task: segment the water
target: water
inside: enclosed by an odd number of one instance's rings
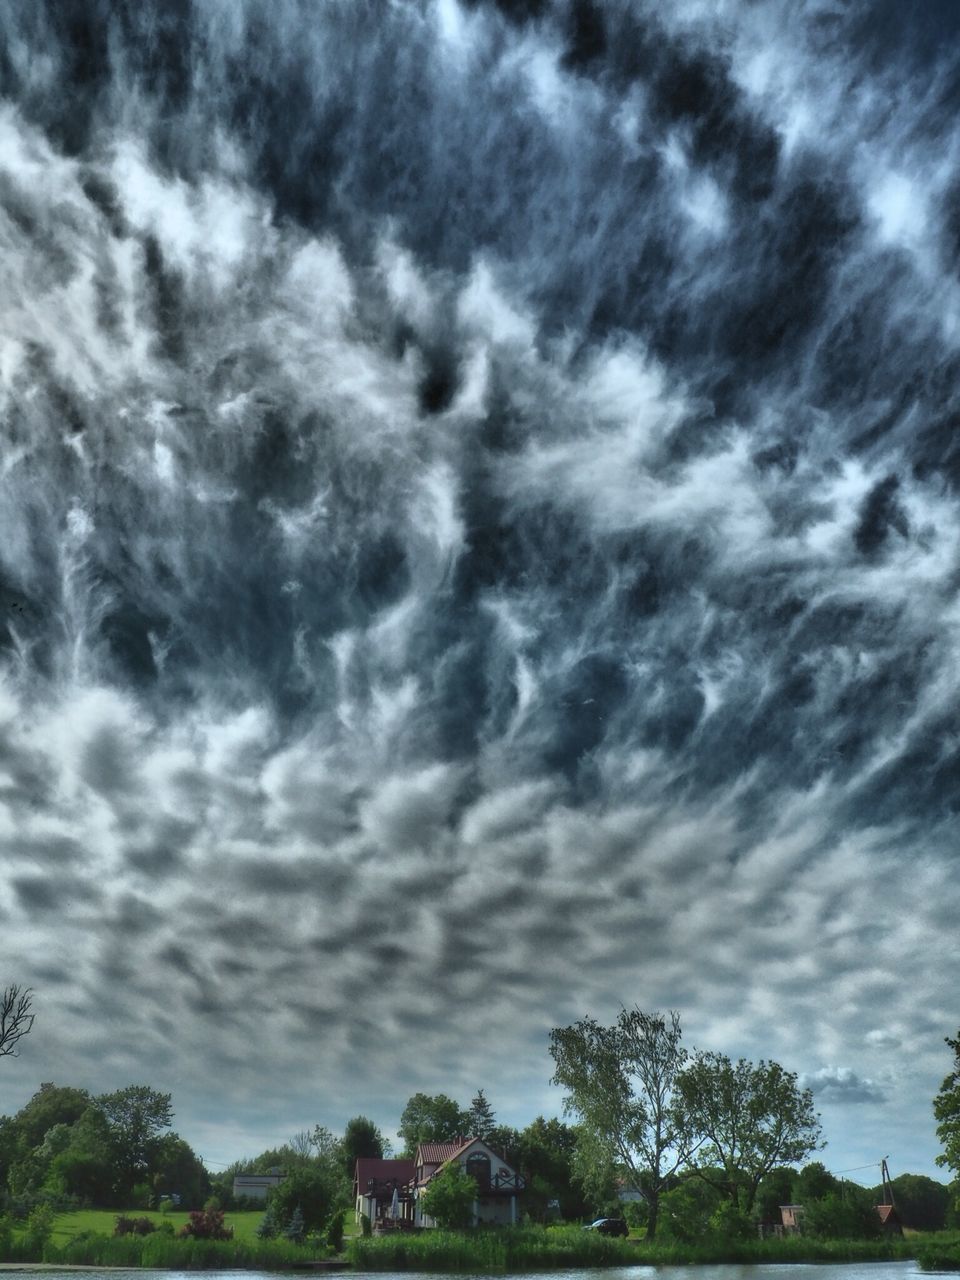
[[[915,1261],[809,1264],[730,1264],[608,1267],[604,1268],[578,1268],[511,1275],[498,1273],[496,1280],[569,1280],[583,1280],[587,1275],[592,1280],[912,1280],[920,1274]],[[11,1265],[0,1268],[0,1272],[34,1271],[46,1280],[77,1280],[78,1275],[94,1280],[100,1275],[105,1280],[141,1280],[151,1272],[140,1269],[121,1270],[90,1268],[66,1270]],[[271,1280],[278,1275],[321,1275],[325,1272],[273,1272],[257,1270],[228,1270],[200,1273],[214,1280],[218,1275],[234,1280]],[[398,1272],[346,1272],[331,1272],[331,1276],[367,1275],[378,1280],[437,1280],[438,1273]],[[164,1280],[198,1280],[198,1272],[168,1270],[163,1272]],[[460,1272],[457,1280],[471,1280]]]

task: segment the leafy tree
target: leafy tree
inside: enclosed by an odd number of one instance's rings
[[[805,1165],[795,1177],[791,1190],[791,1202],[805,1206],[831,1195],[840,1196],[842,1192],[842,1185],[840,1180],[826,1169],[822,1162],[816,1161]]]
[[[210,1195],[212,1188],[210,1179],[201,1161],[186,1141],[174,1132],[158,1137],[152,1156],[152,1190],[155,1196],[176,1194],[180,1196],[182,1206],[188,1208],[201,1207]]]
[[[481,1087],[471,1102],[467,1127],[472,1135],[486,1139],[495,1126],[495,1114]]]
[[[458,1163],[452,1162],[440,1170],[430,1182],[421,1198],[421,1207],[424,1213],[433,1218],[439,1226],[454,1229],[468,1227],[472,1221],[474,1201],[477,1193],[477,1185],[474,1179],[462,1169]]]
[[[759,1185],[753,1208],[755,1217],[759,1222],[780,1223],[780,1206],[795,1203],[794,1187],[797,1171],[790,1166],[774,1168],[764,1175]]]
[[[682,1046],[679,1014],[648,1014],[636,1007],[622,1010],[613,1026],[605,1027],[588,1017],[570,1027],[554,1029],[549,1040],[556,1071],[552,1082],[566,1088],[565,1110],[577,1116],[596,1157],[605,1156],[605,1164],[621,1166],[630,1184],[644,1196],[648,1206],[648,1238],[656,1236],[660,1198],[684,1162],[696,1135],[690,1135],[687,1143],[675,1120],[674,1097],[688,1055]]]
[[[904,1224],[916,1230],[933,1231],[944,1229],[951,1202],[951,1192],[947,1186],[927,1176],[906,1173],[899,1175],[891,1181],[895,1200],[899,1215]],[[874,1204],[882,1203],[883,1185],[873,1188],[871,1198]]]
[[[348,1120],[342,1140],[343,1164],[346,1175],[352,1179],[358,1158],[383,1158],[385,1149],[383,1136],[371,1119],[361,1115]]]
[[[667,1239],[681,1243],[691,1243],[707,1237],[717,1225],[715,1216],[722,1197],[715,1188],[698,1179],[684,1179],[662,1195],[660,1209],[660,1230]]]
[[[802,1227],[803,1233],[826,1239],[870,1239],[878,1237],[881,1232],[881,1223],[874,1204],[872,1194],[853,1184],[846,1183],[840,1191],[831,1190],[821,1198],[804,1204]]]
[[[698,1176],[723,1192],[745,1213],[751,1211],[761,1179],[776,1166],[801,1160],[820,1145],[821,1128],[810,1091],[799,1087],[796,1076],[775,1062],[751,1063],[741,1058],[735,1065],[725,1054],[699,1052],[678,1078],[678,1112],[688,1148],[699,1142],[694,1168]]]
[[[20,1040],[31,1031],[35,1016],[31,1011],[32,1003],[32,990],[12,983],[0,993],[0,1056],[19,1056],[17,1046]]]
[[[469,1125],[469,1114],[464,1112],[458,1104],[444,1094],[430,1095],[419,1092],[408,1100],[401,1117],[398,1134],[404,1145],[407,1155],[413,1156],[419,1143],[431,1141],[447,1141],[465,1132]]]
[[[512,1126],[501,1124],[493,1127],[486,1136],[485,1140],[488,1145],[505,1159],[507,1163],[516,1168],[521,1161],[520,1150],[520,1132]]]
[[[528,1179],[528,1191],[523,1204],[529,1205],[529,1179],[540,1179],[545,1195],[544,1210],[548,1200],[559,1200],[561,1216],[573,1219],[582,1218],[587,1211],[582,1187],[574,1180],[574,1159],[577,1147],[577,1133],[574,1128],[555,1118],[546,1119],[539,1115],[518,1136],[515,1161]]]
[[[21,1146],[31,1148],[39,1146],[48,1130],[58,1123],[73,1124],[91,1104],[91,1097],[85,1090],[44,1083],[14,1118],[16,1134]]]
[[[954,1054],[953,1070],[944,1078],[933,1104],[934,1115],[938,1122],[936,1133],[945,1150],[937,1157],[937,1164],[951,1168],[955,1174],[960,1175],[960,1030],[956,1039],[945,1038],[945,1042]]]
[[[133,1085],[109,1094],[102,1095],[95,1100],[108,1124],[115,1152],[118,1191],[124,1196],[130,1193],[135,1183],[143,1180],[148,1175],[151,1162],[157,1151],[160,1132],[171,1124],[171,1094],[158,1092],[145,1085]]]
[[[312,1233],[320,1231],[336,1202],[338,1184],[337,1176],[342,1177],[342,1170],[338,1169],[335,1177],[331,1168],[315,1165],[295,1170],[269,1192],[268,1204],[277,1222],[290,1224],[298,1205],[303,1216],[305,1232]]]

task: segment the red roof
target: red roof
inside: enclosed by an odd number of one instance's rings
[[[396,1180],[398,1184],[406,1184],[414,1175],[415,1166],[413,1159],[393,1159],[357,1158],[355,1172],[355,1183],[362,1190],[370,1179],[380,1182]]]
[[[476,1135],[442,1142],[433,1142],[421,1143],[418,1147],[417,1154],[418,1160],[425,1164],[443,1164],[480,1139]]]

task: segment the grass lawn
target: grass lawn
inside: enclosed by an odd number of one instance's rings
[[[116,1219],[120,1214],[132,1218],[147,1217],[158,1224],[165,1221],[171,1222],[176,1232],[189,1221],[189,1212],[173,1210],[165,1214],[158,1211],[129,1209],[123,1210],[83,1210],[57,1215],[52,1236],[53,1243],[61,1246],[80,1233],[91,1232],[111,1236],[114,1230]],[[230,1212],[225,1215],[225,1225],[234,1229],[234,1238],[243,1241],[256,1239],[256,1231],[263,1215],[261,1210]]]

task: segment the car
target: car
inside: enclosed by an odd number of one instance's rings
[[[591,1223],[586,1225],[584,1229],[596,1231],[600,1234],[626,1237],[629,1233],[628,1225],[623,1218],[600,1218]]]

